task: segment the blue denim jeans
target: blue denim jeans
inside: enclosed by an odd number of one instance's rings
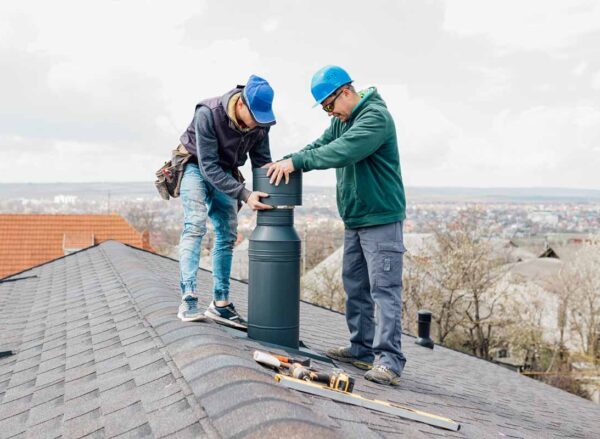
[[[192,163],[186,165],[182,180],[180,193],[184,214],[184,225],[179,244],[180,276],[180,283],[182,294],[197,292],[196,277],[199,266],[202,240],[207,230],[206,226],[207,218],[210,218],[215,230],[215,242],[212,254],[213,277],[214,281],[213,292],[214,301],[228,300],[233,249],[237,236],[237,201],[214,188],[208,181],[204,180],[197,165]]]
[[[404,246],[403,242],[402,221],[383,225],[345,230],[343,266],[343,282],[346,293],[346,319],[350,333],[351,351],[353,355],[361,360],[384,365],[401,375],[406,360],[401,350],[402,276]],[[377,317],[373,318],[377,304]]]

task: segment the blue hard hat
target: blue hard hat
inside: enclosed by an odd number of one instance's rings
[[[311,91],[314,98],[317,101],[315,106],[322,103],[326,98],[336,91],[339,87],[352,82],[352,80],[347,72],[339,66],[329,65],[322,68],[313,75],[311,83]]]
[[[259,125],[264,126],[274,125],[276,123],[275,116],[272,110],[272,104],[274,96],[274,91],[266,80],[255,75],[251,75],[246,85],[243,90],[243,94],[244,100],[248,107],[253,117]]]

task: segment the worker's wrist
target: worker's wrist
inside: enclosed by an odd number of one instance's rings
[[[302,157],[300,153],[299,153],[291,155],[291,159],[292,163],[295,170],[299,170],[303,169],[304,166]]]
[[[240,199],[244,202],[247,203],[247,201],[252,192],[246,188],[244,188],[241,193],[240,195]]]

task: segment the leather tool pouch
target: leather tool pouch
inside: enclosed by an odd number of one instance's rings
[[[157,180],[155,181],[155,185],[161,197],[166,200],[179,197],[181,182],[186,163],[192,158],[192,156],[181,143],[177,148],[172,151],[172,158],[168,161],[159,169],[155,173]]]

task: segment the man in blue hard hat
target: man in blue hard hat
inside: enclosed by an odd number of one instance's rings
[[[352,79],[345,70],[337,66],[326,66],[313,75],[311,90],[316,101],[333,120],[322,136],[301,150],[270,166],[268,173],[273,183],[278,184],[283,177],[287,182],[292,171],[336,168],[338,210],[345,224],[343,271],[343,282],[346,293],[346,319],[350,334],[350,345],[331,349],[326,353],[330,357],[366,370],[365,378],[381,384],[397,385],[406,360],[401,350],[402,268],[404,248],[402,227],[405,216],[405,198],[400,166],[395,124],[383,100],[374,87],[358,92],[352,86]],[[377,304],[377,319],[373,318]]]
[[[260,198],[269,195],[261,192],[252,192],[246,188],[238,168],[244,164],[249,156],[253,167],[262,167],[271,163],[269,140],[269,129],[276,121],[272,108],[274,91],[265,79],[252,75],[245,86],[238,86],[221,96],[205,100],[196,105],[194,118],[180,139],[181,143],[192,156],[185,166],[180,192],[184,213],[184,225],[179,244],[180,270],[180,283],[182,299],[177,316],[183,321],[198,321],[208,318],[231,326],[245,327],[246,323],[229,300],[230,277],[233,247],[237,237],[237,221],[238,203],[244,202],[253,210],[268,209],[272,207],[260,202]],[[202,239],[206,233],[207,218],[211,218],[215,231],[215,242],[212,255],[214,285],[212,301],[203,315],[198,308],[198,291],[196,280],[200,257]]]

